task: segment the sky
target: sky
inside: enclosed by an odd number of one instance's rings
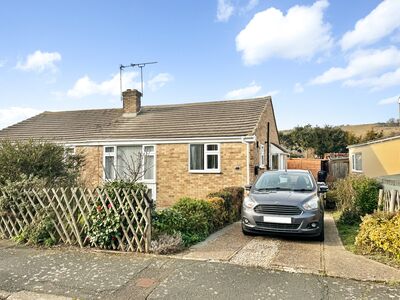
[[[398,117],[398,100],[400,93],[400,0],[319,0],[315,1],[269,0],[193,0],[101,1],[97,0],[75,1],[15,1],[2,1],[0,11],[0,129],[44,111],[51,111],[121,107],[119,79],[119,65],[155,61],[159,63],[144,67],[144,88],[143,105],[169,104],[258,97],[268,95],[272,96],[278,128],[283,130],[299,125],[334,125],[382,122]],[[128,68],[122,74],[123,89],[140,87],[139,68]]]

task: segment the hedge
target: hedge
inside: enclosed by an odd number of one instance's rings
[[[171,207],[163,210],[153,212],[153,218],[152,222],[154,239],[157,240],[162,236],[165,241],[165,235],[176,236],[181,236],[182,242],[186,247],[206,239],[207,236],[226,225],[232,223],[240,218],[240,209],[242,202],[244,193],[244,189],[240,187],[229,187],[215,193],[211,193],[206,199],[198,199],[186,197],[182,198]],[[174,241],[176,244],[176,239],[169,239]],[[156,246],[161,249],[159,244]]]

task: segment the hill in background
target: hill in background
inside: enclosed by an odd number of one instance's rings
[[[393,124],[383,123],[373,123],[375,124],[370,124],[350,125],[346,125],[338,126],[345,131],[352,133],[357,136],[365,136],[367,132],[373,130],[376,132],[383,132],[383,136],[385,137],[389,137],[397,135],[400,135],[400,126],[397,126]]]

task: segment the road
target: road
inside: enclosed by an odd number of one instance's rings
[[[124,254],[109,254],[73,249],[57,249],[47,250],[24,247],[15,247],[4,241],[0,241],[0,290],[11,293],[23,290],[55,295],[60,295],[82,299],[153,299],[383,299],[400,299],[400,286],[327,277],[317,275],[285,272],[250,266],[243,266],[222,262],[212,262],[144,255]]]

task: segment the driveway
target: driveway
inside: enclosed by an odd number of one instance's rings
[[[271,269],[302,273],[309,273],[367,281],[400,282],[400,270],[354,254],[345,250],[340,240],[332,215],[325,214],[325,242],[310,241],[305,239],[281,238],[266,236],[249,237],[242,234],[239,222],[227,227],[211,236],[205,241],[192,247],[188,250],[175,256],[184,259],[193,259],[209,261],[217,261],[246,266],[257,266]]]

